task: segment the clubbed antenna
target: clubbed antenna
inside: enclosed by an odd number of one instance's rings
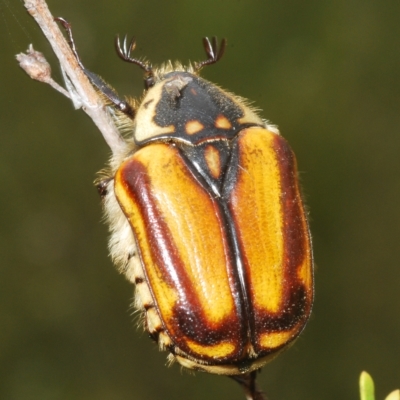
[[[226,48],[227,42],[225,38],[221,40],[220,46],[218,48],[218,41],[215,35],[210,41],[208,37],[203,38],[203,46],[208,57],[206,60],[196,63],[195,64],[195,72],[199,72],[203,67],[209,65],[214,64],[220,60],[224,53]]]
[[[131,54],[134,50],[136,46],[136,40],[134,36],[127,46],[127,35],[125,35],[122,46],[120,41],[119,36],[116,36],[115,42],[115,46],[117,51],[118,56],[123,60],[127,62],[132,63],[137,65],[145,71],[145,88],[148,89],[154,85],[154,75],[151,63],[144,62],[138,59],[131,57]]]

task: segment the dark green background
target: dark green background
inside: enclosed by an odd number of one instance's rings
[[[114,33],[136,34],[138,41],[137,55],[146,56],[156,64],[168,59],[197,60],[204,58],[200,37],[216,35],[228,38],[227,54],[218,65],[204,69],[203,76],[238,94],[254,101],[264,117],[277,124],[297,154],[305,196],[310,211],[316,263],[316,297],[313,315],[303,335],[291,349],[263,369],[259,382],[271,400],[358,399],[357,379],[363,368],[371,373],[377,382],[377,400],[400,386],[400,115],[400,1],[371,0],[310,1],[202,0],[192,1],[144,0],[69,0],[49,0],[51,11],[72,21],[79,51],[87,67],[103,76],[122,94],[141,95],[142,71],[119,60],[113,50]],[[74,111],[69,101],[47,86],[30,80],[14,62],[14,54],[25,50],[31,42],[51,60],[55,78],[60,81],[58,66],[45,39],[18,0],[1,0],[0,149],[0,319],[0,399],[195,399],[244,399],[236,384],[226,378],[199,373],[193,376],[176,367],[166,368],[165,357],[137,326],[131,305],[132,288],[115,270],[107,254],[107,227],[103,224],[99,197],[91,182],[110,154],[100,134],[82,111]]]

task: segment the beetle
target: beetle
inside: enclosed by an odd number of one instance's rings
[[[176,361],[186,368],[229,376],[245,375],[257,370],[291,344],[301,332],[310,316],[313,300],[313,261],[310,232],[299,186],[295,155],[276,127],[265,120],[243,99],[200,77],[199,72],[204,66],[216,63],[224,53],[226,40],[219,46],[216,38],[202,40],[208,59],[188,66],[169,62],[159,68],[131,56],[137,42],[116,41],[117,54],[125,61],[138,65],[145,73],[145,92],[140,100],[121,100],[110,86],[83,66],[76,51],[69,24],[64,19],[58,19],[67,30],[72,48],[81,67],[93,84],[104,96],[118,126],[127,134],[125,150],[114,155],[108,168],[102,172],[97,184],[111,230],[110,253],[116,265],[136,287],[135,306],[142,311],[145,328],[161,349],[169,352],[169,361]]]

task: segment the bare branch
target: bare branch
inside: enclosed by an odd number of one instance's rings
[[[56,82],[52,79],[51,74],[51,69],[50,65],[45,58],[42,53],[34,50],[31,43],[26,53],[21,53],[16,55],[16,58],[20,65],[20,66],[31,78],[48,84],[68,98],[71,98],[70,94],[62,87]]]
[[[29,13],[36,21],[52,47],[60,63],[66,82],[68,93],[51,79],[50,70],[47,62],[41,53],[35,52],[31,46],[26,54],[19,54],[17,58],[24,70],[33,78],[49,84],[68,97],[72,99],[75,105],[79,104],[97,126],[113,153],[117,153],[121,151],[124,146],[124,141],[106,110],[104,103],[82,70],[70,47],[49,10],[45,0],[25,0],[24,4]]]

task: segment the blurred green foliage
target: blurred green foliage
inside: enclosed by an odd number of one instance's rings
[[[374,383],[372,378],[367,372],[363,371],[360,376],[360,382],[359,380],[360,390],[361,400],[375,400],[375,390]],[[400,390],[395,390],[390,393],[385,399],[386,400],[400,400]]]
[[[246,0],[194,1],[172,0],[68,1],[48,0],[53,13],[72,22],[77,45],[85,65],[115,86],[119,93],[140,96],[142,89],[142,71],[117,59],[112,44],[115,33],[137,35],[137,56],[147,56],[155,65],[167,59],[194,60],[203,59],[202,36],[228,37],[228,51],[219,64],[205,69],[202,75],[235,93],[251,99],[265,117],[277,124],[296,152],[311,219],[316,265],[316,298],[313,316],[301,337],[291,349],[263,369],[258,382],[270,399],[356,399],[358,395],[354,382],[360,370],[368,369],[379,384],[376,398],[381,399],[400,382],[400,365],[398,350],[400,343],[400,206],[400,2],[392,0],[284,1]],[[44,84],[31,81],[18,67],[13,57],[33,43],[53,63],[54,77],[60,81],[58,66],[42,34],[24,10],[21,2],[1,0],[0,149],[0,272],[0,399],[182,399],[243,399],[236,385],[225,378],[203,374],[180,373],[179,367],[165,368],[165,357],[137,326],[131,305],[132,287],[115,271],[107,255],[107,228],[102,222],[100,201],[92,183],[96,172],[102,168],[110,153],[90,120],[80,111],[74,111],[69,101]]]

